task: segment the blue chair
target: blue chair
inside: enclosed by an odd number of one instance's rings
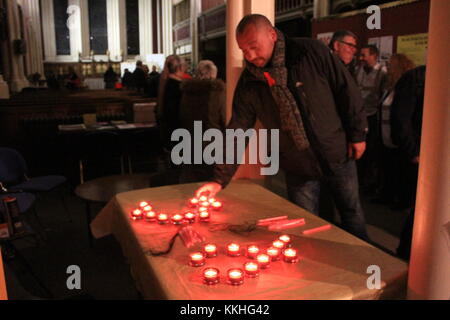
[[[64,176],[58,175],[41,176],[33,178],[28,178],[27,173],[28,169],[25,161],[21,154],[17,150],[10,148],[0,148],[0,189],[4,192],[26,192],[37,193],[37,194],[51,191],[64,184],[67,180]],[[67,213],[70,214],[63,196],[62,197],[62,203]]]

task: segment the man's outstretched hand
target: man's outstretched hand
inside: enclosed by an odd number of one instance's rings
[[[222,190],[222,186],[218,183],[214,182],[210,182],[205,184],[198,189],[196,190],[195,195],[196,197],[200,197],[201,195],[206,194],[210,197],[215,197],[216,194]]]

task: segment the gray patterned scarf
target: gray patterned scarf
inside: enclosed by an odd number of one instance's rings
[[[275,44],[272,60],[272,66],[268,68],[259,68],[246,61],[246,68],[256,77],[260,80],[267,82],[271,90],[271,93],[280,111],[281,125],[281,129],[287,132],[291,135],[298,150],[301,151],[309,148],[310,144],[306,135],[299,109],[295,100],[287,85],[288,79],[288,73],[285,64],[285,40],[284,36],[280,31],[276,29],[278,39]]]

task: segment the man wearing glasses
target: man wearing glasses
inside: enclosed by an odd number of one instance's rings
[[[329,47],[335,55],[339,57],[344,64],[352,75],[354,75],[355,67],[355,57],[357,50],[357,38],[355,34],[350,31],[346,30],[339,30],[334,33],[330,42]]]

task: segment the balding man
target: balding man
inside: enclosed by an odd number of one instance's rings
[[[279,135],[280,165],[286,172],[287,187],[290,200],[312,213],[318,214],[318,203],[321,181],[327,184],[331,190],[342,221],[342,227],[362,239],[367,239],[364,215],[359,201],[357,173],[354,159],[360,158],[365,149],[366,120],[359,91],[344,65],[320,41],[309,39],[289,39],[271,25],[270,21],[262,15],[248,15],[241,20],[236,31],[237,42],[244,55],[246,66],[240,78],[234,94],[232,118],[227,128],[246,130],[253,127],[257,117],[267,129],[280,129]],[[197,195],[207,192],[213,196],[228,184],[237,169],[237,164],[215,165],[213,181],[206,184],[196,191]]]

